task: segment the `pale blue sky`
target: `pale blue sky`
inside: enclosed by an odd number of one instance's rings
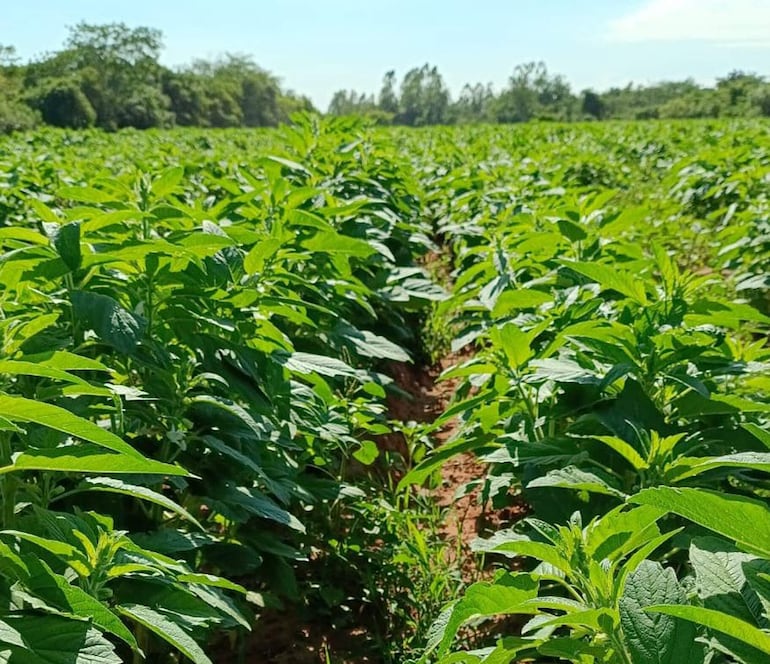
[[[165,36],[164,64],[175,66],[197,57],[212,57],[226,51],[252,54],[257,62],[280,77],[285,86],[307,94],[323,109],[336,88],[376,91],[386,70],[396,69],[400,77],[407,69],[428,62],[437,65],[455,95],[465,82],[490,82],[500,89],[517,63],[543,59],[551,71],[565,74],[576,90],[692,76],[705,84],[735,68],[770,74],[770,0],[316,0],[121,0],[0,0],[0,44],[13,45],[24,59],[61,47],[67,33],[66,27],[82,20],[93,23],[117,21],[160,28]]]

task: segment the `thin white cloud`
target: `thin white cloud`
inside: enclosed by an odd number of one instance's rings
[[[770,0],[647,0],[643,6],[611,22],[609,26],[609,38],[614,41],[631,42],[670,41],[707,41],[735,47],[770,47]]]

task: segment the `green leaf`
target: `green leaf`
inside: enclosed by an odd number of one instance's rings
[[[67,492],[67,496],[87,492],[105,492],[126,495],[155,504],[185,519],[200,529],[204,530],[202,525],[185,509],[179,504],[167,497],[146,487],[132,484],[113,478],[89,478],[84,481],[82,485],[73,491]]]
[[[770,413],[770,403],[757,402],[733,395],[713,395],[708,399],[692,390],[675,401],[675,406],[679,414],[684,417],[690,417],[706,415],[733,414],[756,412],[765,413]]]
[[[24,361],[30,363],[42,365],[48,368],[56,369],[66,371],[97,371],[110,372],[110,369],[101,362],[90,358],[85,357],[66,351],[56,350],[58,351],[40,353],[24,356]]]
[[[340,323],[335,329],[335,333],[351,343],[359,355],[379,360],[388,359],[401,362],[407,362],[411,361],[409,354],[399,346],[385,338],[366,330],[360,330],[348,324]]]
[[[113,634],[125,642],[133,649],[137,649],[137,643],[134,637],[118,617],[107,608],[99,601],[80,588],[72,585],[62,576],[53,572],[49,566],[42,560],[33,559],[29,560],[30,578],[26,580],[25,584],[31,592],[60,610],[65,611],[77,618],[91,618],[96,626],[103,630]]]
[[[55,555],[69,561],[82,559],[82,555],[80,551],[71,545],[63,541],[42,537],[29,533],[13,530],[3,530],[0,534],[13,536],[37,545]]]
[[[162,172],[158,178],[153,181],[151,188],[152,194],[156,199],[165,197],[176,189],[184,176],[185,171],[183,165],[169,168]]]
[[[542,542],[533,541],[528,537],[510,530],[502,530],[494,534],[491,538],[474,540],[471,544],[471,548],[474,552],[499,553],[510,556],[528,556],[549,564],[567,574],[571,572],[571,564],[559,552],[555,546]]]
[[[210,659],[192,637],[168,616],[149,607],[138,604],[123,604],[116,607],[120,613],[144,626],[178,650],[196,664],[212,664]]]
[[[524,633],[542,629],[548,627],[570,626],[573,627],[587,627],[595,631],[602,631],[602,627],[605,622],[613,619],[612,612],[604,608],[599,609],[587,609],[568,613],[564,615],[553,617],[549,617],[550,614],[543,614],[542,619],[523,629]]]
[[[291,171],[310,176],[311,172],[304,166],[294,161],[281,157],[270,155],[264,158],[265,160],[279,164]]]
[[[599,284],[603,289],[616,291],[628,297],[642,305],[647,305],[648,301],[644,285],[644,281],[639,279],[637,275],[632,275],[601,264],[569,261],[563,260],[561,264]]]
[[[734,329],[739,329],[743,321],[770,324],[770,319],[752,306],[745,304],[731,303],[722,301],[700,300],[691,305],[690,312],[684,316],[685,323],[690,326],[713,325]]]
[[[139,459],[144,459],[141,454],[128,444],[114,434],[85,419],[79,417],[60,407],[45,403],[0,393],[0,411],[6,419],[19,422],[30,422],[42,425],[125,455]]]
[[[82,256],[80,244],[80,222],[72,222],[61,226],[53,223],[44,223],[45,230],[57,252],[69,270],[74,272],[80,268],[82,261]]]
[[[208,574],[196,573],[187,573],[176,576],[177,581],[189,583],[193,583],[232,591],[244,594],[248,591],[242,586],[222,577]]]
[[[57,193],[60,197],[78,202],[98,204],[113,202],[116,197],[103,191],[88,187],[81,187],[67,186],[59,189]]]
[[[15,456],[12,465],[0,468],[1,473],[35,470],[40,471],[98,474],[146,474],[176,476],[186,476],[190,473],[178,466],[155,461],[138,455],[111,454],[102,452],[100,448],[86,445],[66,445],[57,448],[29,450]]]
[[[353,457],[363,465],[368,466],[375,462],[379,455],[379,447],[372,441],[367,440],[361,442],[359,448],[353,452]]]
[[[498,328],[493,328],[490,332],[490,338],[497,346],[503,350],[511,364],[512,368],[517,369],[523,367],[534,355],[534,351],[530,348],[535,335],[531,332],[527,333],[523,332],[514,324],[507,324]]]
[[[294,515],[278,506],[275,502],[255,490],[244,487],[236,487],[228,485],[212,492],[212,498],[222,512],[228,511],[228,505],[239,507],[252,515],[267,519],[286,526],[298,532],[305,532],[305,527]]]
[[[437,648],[439,656],[445,654],[459,628],[468,621],[475,618],[515,613],[519,611],[523,602],[537,597],[538,581],[529,574],[506,574],[493,582],[482,582],[471,585],[466,591],[463,597],[444,611],[431,631],[431,637],[427,647],[428,652]]]
[[[647,461],[629,444],[620,438],[613,436],[592,436],[592,438],[604,444],[622,456],[637,471],[645,469],[649,467]]]
[[[747,424],[743,424],[742,427],[760,441],[766,448],[770,449],[770,432],[765,431],[756,424],[749,423]]]
[[[43,222],[51,223],[59,225],[61,221],[54,211],[39,199],[37,198],[29,197],[26,202],[29,207],[33,209]]]
[[[623,492],[613,487],[606,481],[597,475],[574,466],[567,467],[550,471],[545,475],[529,482],[525,488],[549,487],[564,488],[613,496],[622,499],[626,497]]]
[[[695,538],[690,545],[690,562],[695,572],[697,593],[706,608],[717,610],[758,625],[767,626],[762,601],[747,579],[746,570],[752,566],[755,572],[770,573],[770,561],[765,561],[752,555],[735,550],[733,546],[722,540],[711,537]]]
[[[290,355],[285,355],[281,353],[275,353],[273,356],[277,358],[280,363],[288,369],[297,373],[304,374],[309,374],[316,373],[320,375],[334,378],[343,377],[355,377],[357,374],[355,370],[345,363],[338,359],[325,356],[301,352],[295,352]]]
[[[122,660],[116,655],[113,645],[96,629],[87,622],[68,619],[56,616],[15,615],[6,615],[0,621],[0,643],[11,652],[9,664],[121,664]]]
[[[716,610],[693,606],[652,605],[644,609],[647,611],[661,613],[699,624],[713,630],[732,637],[770,656],[770,634],[744,621]]]
[[[83,391],[91,395],[99,395],[107,397],[112,397],[112,393],[108,388],[93,386],[81,378],[75,375],[59,369],[48,366],[44,364],[17,360],[0,360],[0,374],[14,375],[24,375],[48,378],[67,382],[81,387]]]
[[[656,487],[644,490],[628,499],[633,503],[651,505],[682,516],[739,544],[744,550],[756,553],[770,559],[770,508],[763,502],[739,496],[709,491],[703,489],[685,488]]]
[[[660,563],[644,560],[627,578],[624,590],[619,602],[620,620],[627,648],[634,664],[685,664],[703,662],[703,650],[695,646],[696,630],[693,625],[662,614],[648,614],[643,610],[650,606],[662,604],[687,604],[687,594],[679,584],[673,570],[669,568],[664,569]]]
[[[244,268],[247,274],[251,275],[256,274],[260,274],[263,270],[267,260],[275,256],[276,252],[282,247],[283,243],[279,240],[275,238],[267,238],[259,242],[250,250],[244,259]]]
[[[524,289],[515,291],[511,290],[504,291],[497,300],[493,309],[492,314],[494,318],[500,318],[520,309],[532,309],[553,300],[552,296],[546,293],[532,289]]]
[[[302,247],[313,253],[320,253],[339,254],[365,258],[377,252],[368,242],[333,232],[320,232],[302,243]]]
[[[84,327],[92,329],[101,340],[110,345],[119,352],[127,355],[133,352],[143,335],[145,324],[143,319],[131,313],[120,305],[115,299],[105,295],[82,291],[74,291],[71,296],[74,314],[78,320]]]
[[[770,473],[770,453],[746,452],[722,456],[690,459],[689,468],[676,476],[677,481],[698,475],[715,469],[726,468],[733,468],[757,470]]]

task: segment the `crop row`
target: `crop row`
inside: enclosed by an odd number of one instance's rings
[[[472,452],[487,468],[479,483],[484,500],[501,507],[518,493],[530,508],[528,519],[472,543],[474,550],[500,562],[494,578],[471,585],[436,621],[426,655],[444,662],[570,661],[639,664],[650,662],[763,662],[770,654],[770,510],[766,501],[770,458],[766,284],[769,147],[765,128],[755,128],[757,141],[733,139],[727,126],[657,126],[655,139],[630,145],[639,127],[624,126],[592,139],[620,138],[623,142],[579,164],[576,143],[591,143],[590,135],[554,130],[551,143],[518,160],[487,147],[482,160],[470,161],[471,153],[482,154],[473,140],[451,146],[457,156],[454,167],[425,173],[439,230],[454,257],[454,290],[441,308],[454,322],[456,348],[472,345],[476,355],[448,370],[443,377],[462,380],[444,419],[459,418],[457,434],[413,470],[403,483],[426,483],[456,454]],[[453,638],[466,622],[499,615],[519,616],[520,629],[483,649],[453,652]],[[697,154],[678,154],[671,137],[687,142],[683,147]],[[705,149],[692,139],[701,131]],[[558,153],[571,154],[560,165]]]
[[[275,137],[250,133],[212,148],[203,134],[155,145],[140,135],[126,135],[117,152],[112,139],[98,135],[42,134],[15,142],[2,168],[4,218],[0,222],[0,422],[2,511],[0,541],[0,651],[14,663],[157,661],[169,647],[200,664],[211,661],[204,648],[214,632],[249,629],[255,609],[293,593],[295,564],[320,544],[306,524],[333,520],[340,504],[364,494],[346,483],[341,469],[351,456],[368,465],[376,454],[373,437],[388,431],[383,400],[389,379],[378,371],[384,359],[409,361],[403,346],[415,347],[413,318],[442,293],[414,263],[430,247],[407,171],[394,159],[380,160],[381,147],[370,137],[308,121]]]

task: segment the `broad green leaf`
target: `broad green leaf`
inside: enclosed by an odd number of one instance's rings
[[[352,344],[359,355],[379,360],[388,359],[401,362],[407,362],[411,361],[409,354],[399,346],[385,338],[366,330],[360,330],[350,325],[340,324],[334,329],[336,333]]]
[[[114,646],[96,629],[89,622],[54,616],[16,615],[5,615],[0,621],[0,643],[11,652],[8,664],[122,664],[122,659],[114,652]]]
[[[66,351],[58,350],[57,351],[40,353],[24,356],[23,360],[27,362],[42,365],[49,368],[67,371],[97,371],[110,372],[111,370],[106,366],[102,362]]]
[[[114,434],[85,419],[79,417],[60,407],[45,403],[0,393],[0,412],[5,418],[18,422],[32,422],[67,434],[74,437],[134,458],[143,459],[142,455],[132,447]]]
[[[379,448],[375,442],[367,440],[366,441],[362,441],[358,449],[353,452],[353,457],[363,465],[368,466],[375,462],[379,455]]]
[[[53,210],[40,200],[38,198],[30,197],[27,201],[27,203],[35,212],[43,222],[56,224],[60,224],[61,220]]]
[[[511,290],[503,292],[498,298],[493,309],[492,314],[494,318],[500,318],[520,309],[527,309],[536,308],[543,304],[552,301],[553,297],[546,293],[532,289],[523,289],[515,291]]]
[[[742,424],[742,428],[746,430],[761,442],[766,448],[770,449],[770,432],[766,431],[757,425],[752,423]]]
[[[669,568],[664,569],[659,563],[645,560],[627,577],[624,590],[619,602],[620,618],[625,643],[634,664],[683,664],[703,662],[703,650],[694,645],[696,630],[694,625],[660,614],[650,614],[643,611],[646,607],[662,604],[687,604],[687,594],[679,584],[673,570]]]
[[[180,505],[164,495],[146,487],[128,483],[114,478],[88,478],[76,489],[67,493],[69,495],[86,492],[106,492],[126,495],[158,505],[190,522],[203,531],[203,526],[185,509]]]
[[[57,223],[48,223],[44,224],[44,228],[57,252],[69,270],[74,272],[80,268],[82,261],[82,256],[80,244],[80,226],[79,222],[72,222],[61,226]]]
[[[633,503],[651,505],[682,516],[737,543],[743,549],[770,558],[770,510],[766,503],[741,496],[719,493],[702,489],[684,488],[657,487],[644,490],[628,499]]]
[[[716,457],[694,458],[688,459],[688,469],[678,474],[676,477],[678,481],[704,473],[713,470],[723,468],[732,468],[757,470],[770,473],[770,453],[746,452]]]
[[[433,628],[427,651],[438,649],[439,656],[445,654],[460,627],[468,621],[475,618],[517,613],[523,602],[536,598],[539,582],[529,574],[507,574],[492,582],[481,582],[471,585],[466,591],[463,597],[445,610]]]
[[[690,561],[696,575],[696,590],[706,608],[717,610],[758,625],[768,626],[767,621],[763,616],[764,610],[761,600],[747,579],[746,570],[752,565],[756,572],[770,573],[770,562],[737,550],[729,543],[713,537],[695,538],[690,545]]]
[[[529,482],[527,488],[549,487],[570,489],[580,491],[585,491],[612,496],[623,499],[626,495],[621,491],[613,487],[606,481],[594,473],[583,470],[575,466],[567,466],[567,467],[550,471],[545,475]]]
[[[570,626],[571,627],[586,627],[596,631],[602,631],[602,625],[608,620],[613,618],[612,612],[607,609],[586,609],[551,618],[547,618],[549,614],[544,614],[541,620],[532,625],[530,629],[522,630],[526,633],[548,627]]]
[[[302,247],[313,253],[322,253],[339,254],[365,258],[374,254],[376,250],[366,241],[331,232],[320,232],[302,243]]]
[[[24,582],[31,592],[61,610],[66,612],[79,619],[87,617],[92,619],[97,627],[118,637],[126,643],[133,649],[137,649],[137,642],[132,634],[115,614],[110,611],[106,606],[80,588],[72,585],[62,576],[53,572],[49,566],[42,560],[30,560],[30,566],[31,576]]]
[[[622,456],[636,471],[644,470],[650,466],[647,462],[632,446],[620,438],[613,436],[592,436],[592,438],[604,444]]]
[[[601,661],[601,659],[606,653],[606,649],[600,646],[592,645],[578,638],[554,638],[553,637],[544,641],[538,648],[538,653],[546,657],[578,662],[583,661]],[[499,664],[510,664],[510,661],[502,662]]]
[[[93,387],[81,378],[66,371],[49,366],[45,364],[27,361],[13,360],[0,360],[0,374],[17,375],[25,375],[49,378],[64,381],[75,384],[82,384],[91,388]],[[111,393],[107,388],[103,388],[99,391],[110,397]]]
[[[47,550],[55,555],[70,559],[78,559],[81,555],[79,551],[71,545],[65,542],[53,539],[41,537],[33,534],[14,530],[3,530],[0,534],[4,534],[14,536],[37,545]]]
[[[244,587],[225,578],[209,574],[195,573],[186,573],[176,576],[177,580],[181,582],[192,583],[219,588],[244,594],[248,591]]]
[[[235,507],[243,509],[248,513],[286,526],[296,531],[305,533],[305,527],[294,515],[279,506],[273,501],[256,490],[245,487],[236,487],[228,485],[212,492],[212,498],[221,512],[229,512],[228,507]]]
[[[335,358],[319,355],[301,352],[295,352],[290,355],[274,354],[278,361],[288,369],[297,373],[304,374],[310,374],[315,373],[333,378],[346,377],[355,377],[357,374],[355,370],[344,362]]]
[[[309,176],[311,173],[306,167],[294,161],[281,157],[270,155],[264,158],[265,159],[285,167],[289,170],[304,174]]]
[[[644,609],[652,613],[661,613],[683,619],[703,626],[734,638],[758,650],[766,655],[770,655],[770,633],[763,631],[744,621],[716,610],[693,606],[652,605]]]
[[[491,538],[474,540],[471,545],[472,550],[476,552],[499,553],[509,556],[528,556],[549,564],[567,574],[571,571],[571,564],[559,552],[555,546],[542,542],[533,541],[527,536],[508,530],[496,532]]]
[[[49,244],[49,240],[41,233],[29,228],[13,227],[4,227],[0,229],[0,242],[7,240],[16,240],[26,242],[32,244],[45,246]]]
[[[144,626],[175,648],[195,664],[213,664],[209,658],[198,644],[190,635],[168,616],[147,606],[136,604],[123,604],[116,607],[120,613]]]
[[[713,394],[709,400],[696,392],[691,391],[677,400],[674,405],[681,416],[688,417],[707,415],[749,413],[753,412],[764,413],[770,412],[770,404],[762,402],[757,402],[734,395],[723,395]]]
[[[700,325],[715,325],[735,329],[739,329],[743,321],[770,324],[770,318],[766,316],[750,305],[710,300],[699,300],[691,305],[690,312],[684,318],[686,323],[694,327]]]
[[[183,178],[185,171],[183,166],[175,166],[167,169],[160,174],[158,178],[153,181],[151,188],[152,193],[155,198],[162,198],[173,192],[177,187]]]
[[[186,470],[178,466],[155,461],[138,455],[132,455],[105,453],[99,448],[86,445],[66,445],[52,449],[32,449],[15,456],[12,465],[0,468],[0,473],[35,470],[44,471],[96,474],[146,474],[176,476],[185,476],[189,474]]]
[[[518,327],[513,324],[507,324],[498,328],[493,328],[490,332],[490,338],[496,345],[502,349],[514,369],[518,369],[524,366],[534,355],[531,345],[534,338],[533,334],[522,332]]]
[[[261,274],[267,261],[275,256],[276,252],[280,249],[283,243],[276,238],[266,238],[255,245],[248,253],[244,259],[244,269],[248,275]]]
[[[75,290],[72,294],[72,304],[76,318],[84,327],[92,329],[101,340],[113,347],[122,354],[129,354],[133,352],[143,335],[145,327],[145,321],[124,308],[114,299],[108,296],[96,293]]]
[[[648,301],[643,280],[639,279],[638,275],[634,275],[614,269],[605,265],[594,263],[565,261],[561,264],[599,284],[603,289],[616,291],[634,300],[641,305],[647,305]]]
[[[77,187],[68,186],[58,189],[58,195],[63,198],[78,202],[99,204],[112,202],[116,199],[113,195],[100,190],[88,187]]]

